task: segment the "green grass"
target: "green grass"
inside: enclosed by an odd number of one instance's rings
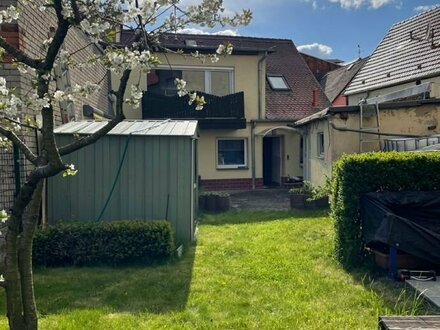
[[[39,269],[35,272],[36,293],[41,329],[274,329],[376,329],[379,314],[406,314],[423,312],[424,308],[412,294],[401,293],[401,286],[384,278],[372,280],[361,272],[347,274],[334,260],[332,254],[334,236],[332,221],[322,212],[291,213],[287,212],[241,212],[218,215],[205,215],[199,228],[199,239],[196,246],[190,246],[181,260],[153,267],[107,268],[73,268]],[[0,327],[6,328],[7,323],[4,317],[0,319]],[[0,308],[4,315],[4,296],[2,292]]]

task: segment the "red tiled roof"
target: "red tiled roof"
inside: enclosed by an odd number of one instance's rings
[[[221,43],[226,42],[230,42],[234,47],[233,55],[243,52],[261,52],[270,49],[266,62],[266,74],[272,74],[284,76],[291,90],[285,91],[276,91],[272,90],[266,80],[266,118],[273,120],[297,120],[308,116],[331,105],[320,85],[308,67],[300,54],[291,40],[285,39],[262,38],[235,36],[209,35],[169,34],[162,40],[162,44],[167,47],[181,48],[185,48],[185,40],[192,40],[196,41],[197,45],[194,50],[206,48],[215,48]],[[121,43],[130,39],[130,32],[123,32],[121,36]],[[313,90],[316,90],[316,103],[313,107]]]

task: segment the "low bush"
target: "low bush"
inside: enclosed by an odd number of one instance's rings
[[[415,152],[378,152],[371,153],[344,155],[334,164],[331,198],[331,213],[335,223],[336,238],[335,247],[336,256],[345,268],[362,265],[366,255],[362,238],[359,204],[361,194],[369,192],[394,191],[429,191],[440,190],[440,153],[434,152],[427,153]]]
[[[42,266],[91,265],[113,265],[133,263],[149,263],[164,260],[171,256],[175,248],[173,231],[170,223],[163,220],[156,221],[120,221],[95,223],[91,222],[85,222],[63,223],[52,225],[37,231],[34,241],[33,248],[34,264]]]
[[[327,198],[330,194],[331,190],[331,180],[327,177],[325,184],[321,186],[313,185],[312,182],[308,181],[304,181],[302,186],[300,187],[295,187],[290,189],[289,192],[291,194],[299,194],[306,195],[308,196],[307,200],[312,201],[318,200],[323,198]]]

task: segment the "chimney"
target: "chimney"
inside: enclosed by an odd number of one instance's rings
[[[317,105],[317,90],[315,87],[312,91],[312,106],[316,107]]]

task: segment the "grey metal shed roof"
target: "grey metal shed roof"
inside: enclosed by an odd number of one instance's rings
[[[440,28],[440,6],[393,25],[370,57],[368,61],[354,78],[345,91],[345,95],[349,95],[403,83],[432,76],[440,76],[440,35],[438,32]]]
[[[199,123],[195,120],[124,120],[113,128],[107,135],[131,135],[160,136],[180,136],[197,137],[198,133],[197,124]],[[85,120],[87,121],[70,122],[54,129],[55,134],[93,134],[107,124],[109,121],[101,121]]]

